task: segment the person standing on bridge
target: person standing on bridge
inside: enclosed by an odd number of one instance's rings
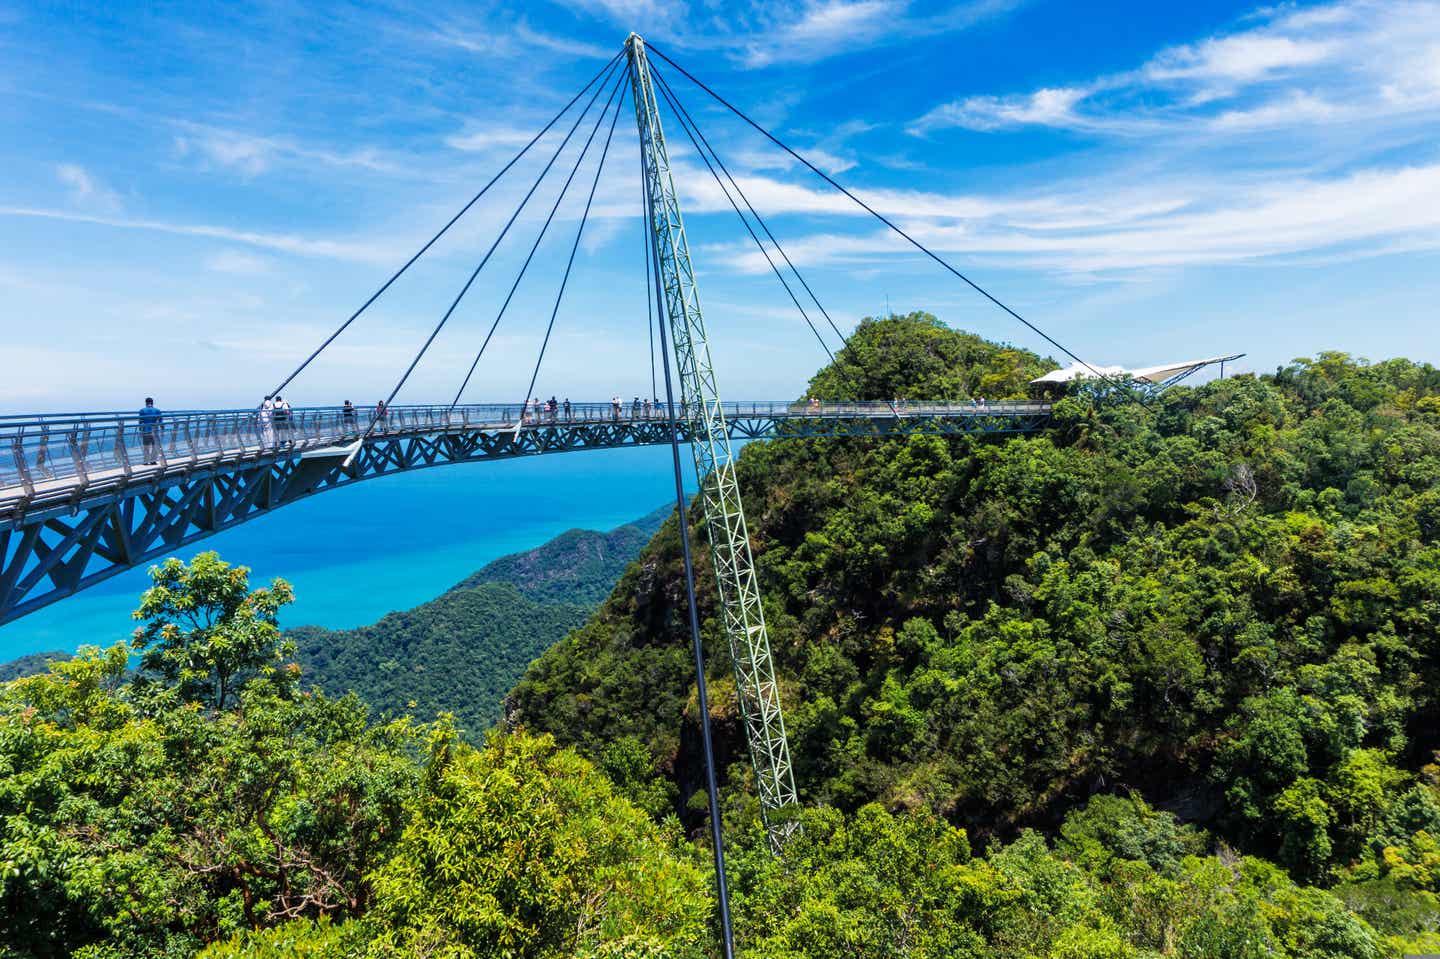
[[[261,403],[256,415],[256,421],[259,428],[261,447],[267,449],[275,446],[275,437],[273,425],[274,401],[270,395],[266,395]]]
[[[377,429],[384,429],[388,415],[388,409],[384,400],[377,401],[374,413],[372,428]]]
[[[563,403],[563,408],[565,420],[568,422],[572,420],[572,405],[570,400],[567,396]]]
[[[138,412],[139,424],[138,428],[141,435],[145,465],[154,465],[159,462],[160,434],[163,421],[162,411],[155,407],[153,397],[146,397],[144,406]]]
[[[282,443],[289,447],[293,447],[292,413],[290,404],[277,394],[274,400],[273,418],[276,428],[278,444]]]
[[[341,412],[343,430],[347,433],[353,433],[357,431],[357,417],[356,410],[351,401],[347,400],[344,401]]]

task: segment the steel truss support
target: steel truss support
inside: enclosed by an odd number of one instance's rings
[[[726,634],[733,663],[742,720],[745,727],[761,808],[772,846],[778,851],[799,823],[793,814],[797,798],[781,705],[743,509],[735,474],[729,432],[721,403],[693,271],[643,40],[631,33],[626,48],[643,158],[650,225],[655,237],[661,286],[685,407]]]

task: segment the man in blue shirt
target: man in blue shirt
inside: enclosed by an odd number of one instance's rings
[[[145,406],[138,411],[139,430],[142,440],[145,464],[153,465],[159,462],[160,434],[162,422],[162,412],[155,407],[153,398],[146,397]]]

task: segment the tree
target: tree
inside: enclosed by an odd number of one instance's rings
[[[287,675],[277,670],[294,655],[294,644],[283,638],[278,625],[278,610],[293,601],[293,591],[287,582],[276,578],[268,588],[249,589],[249,568],[226,563],[214,552],[202,552],[189,565],[174,557],[149,570],[154,585],[144,593],[132,617],[142,622],[133,635],[132,648],[140,654],[141,671],[136,680],[144,687],[158,677],[184,701],[198,702],[214,710],[224,710],[238,702],[239,687],[248,676],[265,675],[279,682]]]
[[[433,732],[421,791],[395,855],[372,875],[377,896],[370,920],[377,933],[371,956],[435,955],[458,959],[502,955],[520,959],[535,957],[662,955],[677,959],[703,956],[710,911],[707,875],[699,866],[699,855],[619,796],[593,766],[571,751],[558,749],[551,737],[490,733],[484,750],[474,750],[443,728]]]
[[[413,758],[425,729],[403,722],[372,727],[359,700],[283,693],[263,678],[245,684],[241,708],[220,711],[138,695],[124,681],[127,647],[119,643],[104,653],[92,647],[41,675],[0,686],[0,955],[68,955],[84,947],[104,948],[97,958],[188,955],[200,944],[239,930],[270,925],[295,917],[352,917],[367,910],[372,895],[366,874],[388,857],[401,831],[420,772]]]

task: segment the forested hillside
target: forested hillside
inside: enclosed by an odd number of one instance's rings
[[[797,777],[806,800],[854,811],[869,803],[941,816],[982,842],[1011,839],[1022,825],[1051,830],[1092,795],[1135,790],[1240,850],[1278,861],[1295,879],[1335,886],[1383,927],[1418,911],[1434,929],[1440,819],[1434,751],[1440,748],[1440,648],[1440,370],[1399,359],[1373,365],[1327,353],[1263,377],[1246,376],[1168,392],[1144,404],[1097,391],[1062,399],[1047,435],[1005,439],[807,440],[748,445],[738,464],[782,688]],[[694,819],[699,782],[676,526],[669,522],[596,617],[537,661],[511,698],[517,720],[596,756],[620,738],[647,746],[653,767],[678,784],[678,810]],[[919,316],[862,324],[835,366],[816,375],[810,390],[820,397],[1020,395],[1039,358],[982,342]],[[705,611],[721,740],[738,786],[746,774],[722,639],[709,605]]]
[[[503,582],[513,584],[523,595],[540,602],[558,602],[595,606],[608,597],[616,581],[674,510],[673,500],[651,513],[607,532],[573,529],[536,548],[505,556],[493,561],[452,588],[452,592],[486,583]]]
[[[671,817],[658,823],[618,791],[598,768],[548,737],[492,733],[481,750],[460,741],[447,722],[370,724],[360,700],[306,692],[276,622],[291,593],[283,580],[252,592],[246,574],[207,553],[191,564],[165,563],[141,604],[142,629],[131,647],[89,648],[46,673],[0,686],[0,954],[6,957],[328,959],[490,959],[713,959],[718,956],[707,857]],[[964,832],[925,812],[892,813],[873,803],[850,815],[822,807],[806,811],[804,832],[778,861],[753,825],[730,833],[732,896],[741,955],[762,959],[830,959],[834,957],[1124,959],[1160,956],[1370,959],[1390,952],[1367,925],[1326,892],[1298,886],[1260,860],[1195,856],[1204,839],[1135,799],[1112,799],[1073,815],[1053,848],[1035,832],[977,856]]]
[[[50,664],[68,659],[72,655],[62,651],[50,651],[29,654],[0,664],[0,683],[47,671]]]
[[[572,629],[583,623],[674,507],[670,506],[610,531],[570,530],[534,549],[498,558],[430,602],[410,610],[389,613],[375,624],[342,631],[306,626],[287,631],[307,681],[334,695],[354,691],[379,715],[433,717],[442,712],[452,713],[463,736],[478,744],[486,730],[500,718],[502,701],[532,660]]]

